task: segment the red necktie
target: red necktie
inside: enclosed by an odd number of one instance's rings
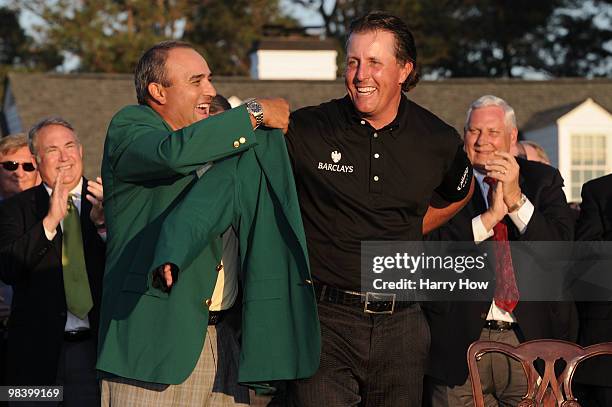
[[[494,300],[496,305],[505,311],[512,312],[518,303],[519,297],[519,293],[516,282],[512,261],[510,247],[508,240],[508,233],[507,226],[502,220],[493,227],[494,234],[493,239],[494,243],[495,265],[496,278],[497,282],[494,295]],[[487,195],[487,199],[490,207],[492,201],[493,187],[498,181],[490,177],[485,177],[483,181],[489,185],[489,190]]]

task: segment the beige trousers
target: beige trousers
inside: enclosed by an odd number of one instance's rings
[[[214,407],[249,406],[249,395],[248,388],[237,383],[238,357],[239,353],[238,346],[233,329],[222,322],[216,326],[208,326],[203,348],[194,370],[183,383],[176,385],[169,385],[145,382],[120,377],[103,379],[101,384],[102,402],[102,407]]]
[[[500,353],[488,353],[478,362],[478,366],[486,407],[514,407],[518,405],[527,390],[527,382],[523,368],[519,362]],[[469,376],[465,383],[459,386],[449,387],[438,385],[433,389],[432,400],[432,407],[473,407],[474,403]],[[480,340],[487,340],[507,343],[518,346],[519,342],[514,331],[498,331],[484,328],[481,333]]]

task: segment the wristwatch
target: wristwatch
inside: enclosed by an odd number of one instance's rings
[[[515,204],[508,208],[508,212],[511,213],[516,211],[522,207],[526,202],[527,201],[527,197],[523,194],[522,193],[521,197]]]
[[[245,101],[246,106],[248,113],[252,115],[255,119],[256,123],[256,127],[260,127],[263,123],[264,119],[264,114],[262,106],[261,106],[254,97]]]

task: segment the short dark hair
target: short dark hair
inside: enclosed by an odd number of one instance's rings
[[[28,133],[28,141],[31,153],[36,156],[38,161],[38,156],[37,141],[38,133],[45,127],[53,125],[58,125],[66,128],[72,131],[78,143],[80,143],[78,136],[71,123],[66,120],[62,118],[57,116],[53,116],[42,119],[32,126]]]
[[[223,112],[232,109],[232,107],[228,100],[222,95],[221,94],[217,94],[213,99],[210,106],[210,114],[215,114]]]
[[[145,105],[151,98],[147,87],[151,83],[159,83],[164,86],[170,86],[171,84],[166,76],[165,64],[168,52],[173,49],[178,48],[187,48],[194,49],[189,43],[173,40],[167,40],[159,43],[151,47],[142,55],[137,64],[134,73],[134,79],[138,104]]]
[[[351,22],[347,39],[354,33],[361,33],[380,30],[389,32],[393,34],[395,38],[395,56],[398,62],[403,64],[407,62],[412,62],[413,66],[412,71],[402,85],[402,90],[406,92],[415,87],[421,77],[417,65],[417,52],[413,34],[405,23],[398,17],[383,11],[372,11]]]

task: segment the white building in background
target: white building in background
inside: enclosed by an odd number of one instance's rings
[[[591,179],[612,173],[612,114],[589,97],[582,102],[543,112],[523,131],[523,139],[534,141],[541,145],[549,155],[552,165],[558,168],[565,181],[564,191],[569,202],[580,202],[582,185]]]
[[[300,37],[296,38],[287,37],[266,38],[254,44],[254,50],[250,53],[251,67],[250,75],[252,79],[267,80],[335,80],[337,75],[337,56],[336,43],[332,40],[321,40],[317,38]]]

